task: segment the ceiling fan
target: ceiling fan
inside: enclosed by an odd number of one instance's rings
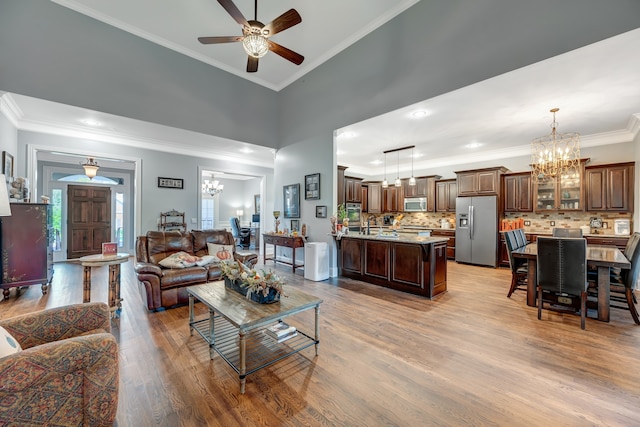
[[[255,0],[255,19],[247,21],[243,15],[231,0],[218,0],[219,3],[242,27],[243,36],[198,37],[201,44],[216,44],[242,41],[244,48],[248,55],[247,72],[256,72],[258,68],[258,60],[266,54],[269,50],[299,66],[304,60],[303,56],[270,40],[269,37],[298,24],[303,20],[295,9],[291,9],[281,15],[266,25],[257,20],[257,0]]]

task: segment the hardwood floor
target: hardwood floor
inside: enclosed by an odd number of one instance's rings
[[[279,273],[289,278],[289,285],[322,298],[319,357],[314,356],[313,347],[247,377],[246,393],[240,396],[237,375],[217,354],[211,361],[206,343],[199,337],[189,335],[187,306],[149,314],[144,307],[132,269],[134,260],[122,265],[123,312],[121,318],[113,321],[114,333],[120,344],[121,383],[117,426],[377,426],[472,425],[527,426],[550,425],[577,426],[593,425],[621,426],[640,425],[640,328],[635,325],[628,311],[613,309],[610,324],[587,318],[586,332],[580,329],[579,316],[543,311],[543,319],[538,321],[536,308],[526,306],[525,294],[519,291],[507,299],[511,271],[448,263],[448,292],[436,301],[342,278],[317,283],[290,274],[290,267],[276,266]],[[48,295],[42,296],[39,286],[34,286],[0,304],[0,318],[82,301],[82,267],[76,264],[65,263],[56,265],[54,279]],[[92,301],[107,301],[107,267],[94,268]],[[291,324],[312,331],[313,309],[290,319]],[[197,305],[198,314],[206,314],[202,304]]]

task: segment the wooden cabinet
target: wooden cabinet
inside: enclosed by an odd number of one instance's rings
[[[380,182],[369,182],[368,185],[367,197],[368,199],[368,213],[382,213],[382,187]]]
[[[167,212],[160,212],[160,222],[158,225],[158,229],[161,231],[177,230],[182,231],[186,231],[185,212],[179,212],[176,210],[172,210]]]
[[[383,212],[397,212],[401,211],[404,205],[403,199],[403,192],[402,187],[396,187],[391,185],[387,188],[382,190],[382,196]]]
[[[338,205],[345,203],[345,170],[348,168],[343,166],[337,165],[337,201]]]
[[[455,230],[440,230],[436,229],[431,232],[431,236],[447,237],[448,239],[446,246],[446,257],[449,259],[455,260],[455,244],[456,240],[455,235]]]
[[[345,203],[361,203],[361,178],[352,177],[344,176],[345,188]]]
[[[524,173],[504,174],[503,177],[504,187],[503,191],[504,197],[504,212],[533,212],[532,197],[532,187],[531,172],[526,172]]]
[[[583,181],[585,166],[588,159],[582,159],[578,167],[560,174],[557,178],[541,179],[534,185],[535,211],[584,211],[584,200]]]
[[[52,223],[52,205],[35,203],[12,203],[11,207],[12,215],[0,218],[0,235],[2,251],[1,272],[1,285],[5,299],[9,297],[11,287],[22,287],[37,284],[41,285],[43,294],[45,294],[53,276]]]
[[[634,172],[635,162],[626,163],[602,165],[585,168],[586,200],[587,211],[605,211],[628,212],[633,210],[634,176]]]
[[[449,179],[445,180],[439,180],[435,181],[435,212],[455,212],[456,206],[456,198],[458,194],[457,185],[457,179]]]
[[[622,251],[624,250],[628,242],[629,236],[614,236],[609,235],[605,236],[597,236],[599,237],[591,236],[586,236],[587,244],[590,245],[594,245],[615,246]]]
[[[368,213],[368,184],[362,184],[361,187],[361,209],[363,213]]]
[[[458,196],[493,195],[498,195],[500,192],[500,176],[508,170],[503,167],[496,167],[494,168],[490,168],[455,172],[457,176],[458,192]]]

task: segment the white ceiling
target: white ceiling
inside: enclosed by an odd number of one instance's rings
[[[581,134],[583,147],[630,141],[640,129],[640,54],[640,29],[632,31],[531,65],[425,101],[393,112],[342,128],[337,131],[338,164],[348,166],[349,174],[367,177],[384,174],[384,150],[415,145],[414,169],[423,169],[530,155],[530,141],[536,137],[548,135],[553,117],[549,110],[556,107],[561,109],[556,115],[559,132],[577,132]],[[399,154],[400,171],[411,171],[411,149],[398,153],[388,154],[387,171],[390,179],[395,178]],[[410,114],[418,110],[427,111],[428,115],[419,119]],[[473,149],[467,145],[472,143],[480,144]]]
[[[415,170],[529,155],[530,139],[550,133],[551,108],[560,108],[557,118],[560,132],[577,132],[582,134],[582,147],[630,141],[640,128],[640,28],[577,50],[478,83],[372,119],[336,130],[338,164],[348,166],[350,174],[367,178],[383,175],[383,151],[415,144]],[[244,78],[261,78],[266,86],[283,87],[326,59],[415,1],[355,0],[338,4],[334,1],[289,3],[267,2],[259,4],[259,16],[274,17],[294,6],[303,17],[303,23],[273,37],[284,37],[276,41],[305,55],[307,59],[299,69],[274,54],[274,64],[264,61],[256,74],[245,73],[246,60],[244,52],[223,53],[219,48],[233,47],[242,52],[241,46],[200,45],[195,37],[205,35],[231,35],[240,28],[215,0],[193,0],[187,3],[143,0],[133,2],[96,0],[58,1],[89,14],[89,8],[99,10],[104,21],[130,22],[127,29],[135,34],[146,34],[149,39],[173,40],[169,45],[181,46],[180,41],[194,49],[204,49],[213,64],[222,68],[234,63],[235,71]],[[0,98],[0,107],[20,129],[78,137],[169,152],[193,152],[200,156],[273,168],[273,151],[268,148],[36,99],[14,94],[6,94]],[[328,46],[323,38],[313,36],[323,32],[311,29],[319,23],[344,36],[341,41]],[[250,20],[253,4],[252,0],[236,0],[236,4]],[[411,171],[410,151],[404,151],[400,158],[400,171]],[[428,111],[429,115],[421,119],[411,118],[410,113],[418,109]],[[388,157],[389,175],[396,169],[396,156]],[[330,19],[326,15],[331,9],[343,11]],[[307,40],[303,49],[296,44],[301,40]],[[99,125],[86,125],[87,118]],[[481,144],[476,148],[466,147],[471,143]],[[354,16],[363,22],[353,25]],[[151,38],[153,28],[159,33]]]
[[[415,0],[326,0],[280,1],[258,0],[258,21],[267,24],[291,8],[296,9],[303,19],[301,23],[275,35],[271,40],[304,56],[304,62],[298,66],[270,52],[260,60],[257,73],[246,73],[247,56],[240,43],[205,45],[198,42],[197,38],[203,36],[242,36],[241,26],[230,16],[216,0],[191,0],[187,1],[151,0],[50,0],[56,3],[106,23],[274,90],[279,90],[287,86],[367,34],[419,1]],[[254,20],[254,0],[232,0],[247,20]]]

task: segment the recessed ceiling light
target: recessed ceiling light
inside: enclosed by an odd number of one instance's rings
[[[92,119],[83,119],[79,121],[87,126],[98,127],[102,126],[102,123],[96,120]]]
[[[411,113],[411,117],[416,118],[422,118],[430,115],[430,112],[426,110],[416,110]]]
[[[240,151],[246,154],[252,153],[253,151],[253,150],[247,147],[245,147],[240,150]]]
[[[477,148],[482,146],[484,144],[476,142],[473,142],[466,145],[465,144],[465,148]]]
[[[378,159],[371,161],[370,163],[374,165],[379,165],[383,163],[383,161]]]

